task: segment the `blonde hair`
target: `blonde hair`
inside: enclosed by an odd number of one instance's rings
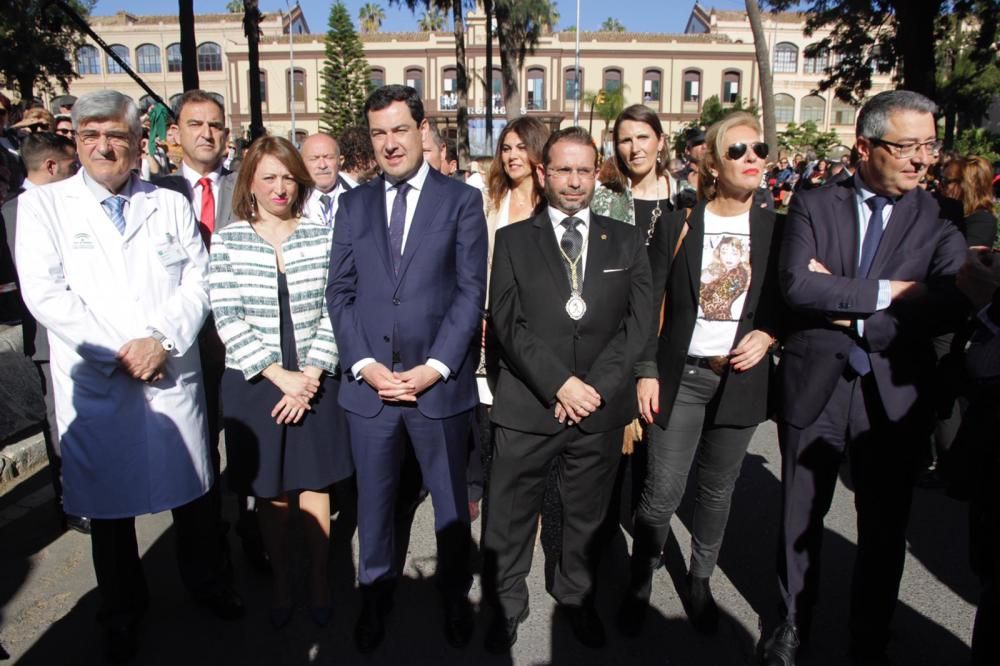
[[[713,124],[706,132],[706,151],[701,160],[699,167],[697,195],[699,200],[713,200],[717,194],[717,187],[716,178],[712,173],[712,169],[718,171],[728,148],[724,143],[727,132],[737,127],[748,127],[756,131],[758,135],[762,134],[762,128],[758,119],[752,114],[745,112],[734,112]]]
[[[993,175],[993,168],[988,160],[980,156],[969,156],[960,161],[961,194],[961,199],[965,215],[968,216],[980,210],[992,211],[993,205],[992,187]]]

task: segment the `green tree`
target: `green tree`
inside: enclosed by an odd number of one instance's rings
[[[244,9],[243,0],[229,0],[226,4],[226,8],[227,12],[232,13],[243,13]]]
[[[745,100],[741,98],[737,99],[731,106],[724,106],[716,94],[706,99],[702,105],[702,109],[698,119],[690,122],[678,129],[672,136],[672,144],[676,155],[683,153],[686,146],[687,132],[696,129],[705,129],[734,112],[744,111],[758,117],[760,116],[760,111],[756,103],[746,104]]]
[[[496,32],[499,45],[504,96],[507,118],[512,119],[521,115],[521,96],[518,82],[527,54],[533,53],[541,35],[546,31],[550,31],[559,18],[552,0],[494,0],[494,14],[496,21]]]
[[[820,131],[814,121],[808,120],[799,125],[793,122],[788,123],[785,130],[778,134],[778,143],[783,150],[803,152],[812,151],[820,158],[826,157],[831,149],[840,143],[840,139],[835,131]]]
[[[368,90],[370,73],[361,42],[356,33],[348,11],[344,4],[338,0],[331,8],[328,23],[328,30],[325,40],[325,59],[321,75],[321,129],[335,135],[344,129],[361,123],[364,104]]]
[[[67,90],[72,79],[77,78],[75,53],[85,42],[82,30],[70,19],[69,15],[49,0],[21,0],[16,9],[10,8],[0,14],[0,83],[17,90],[23,99],[32,100],[36,88],[54,93],[53,78],[62,90]],[[85,19],[94,5],[94,0],[66,0],[65,4]]]
[[[615,18],[609,17],[603,21],[599,29],[606,32],[625,32],[626,30],[625,26]]]
[[[938,101],[945,121],[944,145],[951,147],[957,134],[969,128],[985,115],[996,91],[1000,88],[1000,67],[991,45],[1000,41],[1000,30],[997,11],[980,13],[978,30],[973,30],[956,16],[952,15],[943,18],[941,22],[941,37],[938,43],[936,56]]]
[[[419,29],[423,32],[438,32],[444,29],[446,18],[444,14],[437,8],[429,8],[423,15],[418,22]]]
[[[378,32],[382,23],[385,19],[385,11],[381,6],[373,3],[367,3],[359,9],[359,18],[362,34],[369,34]]]
[[[972,156],[970,155],[981,156],[994,163],[1000,161],[1000,134],[994,133],[982,128],[969,128],[959,134],[955,143],[955,148],[961,155]]]
[[[608,135],[610,125],[618,116],[626,106],[625,91],[629,86],[623,86],[613,90],[603,90],[585,93],[583,97],[584,108],[589,108],[591,115],[591,122],[595,113],[605,124],[601,135],[597,142],[600,151],[603,157],[604,151],[604,142]],[[588,131],[593,135],[592,125]]]

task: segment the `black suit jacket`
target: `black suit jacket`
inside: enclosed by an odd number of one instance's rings
[[[238,173],[223,168],[219,183],[219,201],[217,202],[216,229],[220,229],[233,221],[233,213],[232,198]],[[172,175],[158,176],[151,179],[152,184],[175,191],[185,196],[197,212],[200,204],[192,200],[193,193],[189,183],[183,175],[177,173]]]
[[[570,287],[547,210],[528,220],[497,230],[490,288],[490,327],[501,352],[492,417],[494,423],[518,431],[552,435],[566,427],[553,417],[556,393],[570,376],[577,376],[595,388],[603,398],[602,406],[578,425],[583,432],[604,432],[626,425],[637,412],[632,370],[648,337],[651,323],[649,313],[653,307],[649,266],[644,244],[644,235],[638,228],[591,213],[582,297],[587,303],[586,315],[574,322],[563,309],[570,296]]]
[[[643,362],[655,362],[660,381],[659,412],[655,417],[656,424],[667,426],[683,375],[687,355],[697,318],[701,284],[705,203],[701,202],[692,210],[688,221],[689,231],[674,261],[673,254],[685,217],[683,211],[672,213],[659,221],[649,248],[656,304],[667,294],[663,330],[657,336],[655,328],[644,353]],[[750,212],[751,280],[734,341],[734,346],[751,330],[762,330],[779,338],[783,307],[777,276],[778,245],[781,236],[779,220],[773,211],[753,205]],[[707,414],[715,424],[741,427],[759,424],[768,417],[768,399],[772,360],[769,354],[754,367],[741,373],[727,372]],[[653,316],[658,321],[658,309],[654,307]]]
[[[859,237],[856,191],[853,179],[800,194],[793,199],[785,226],[779,266],[782,293],[795,314],[789,320],[779,372],[782,385],[781,417],[795,427],[811,425],[824,408],[845,369],[850,348],[857,341],[869,355],[882,406],[890,419],[897,421],[908,415],[920,399],[927,396],[936,361],[931,337],[955,329],[968,314],[968,302],[954,286],[954,276],[966,257],[966,242],[953,224],[941,219],[939,207],[933,196],[917,187],[897,200],[867,278],[857,276]],[[927,294],[916,300],[894,302],[887,309],[876,311],[879,279],[916,281],[927,285]],[[846,328],[829,323],[831,318],[863,318],[865,335],[859,338],[854,327]],[[832,272],[832,276],[810,271],[807,266],[814,257]]]

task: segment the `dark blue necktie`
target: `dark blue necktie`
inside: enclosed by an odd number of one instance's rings
[[[871,207],[871,213],[862,244],[857,276],[861,278],[867,278],[883,234],[883,212],[885,207],[891,203],[891,199],[883,196],[873,196],[865,202]],[[872,370],[869,354],[855,343],[849,351],[848,359],[850,367],[860,376],[867,375]]]
[[[396,195],[392,207],[389,222],[389,235],[394,274],[398,274],[402,256],[404,231],[407,208],[407,194],[411,186],[404,181],[396,185]]]

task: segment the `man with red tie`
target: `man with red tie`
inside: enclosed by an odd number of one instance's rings
[[[195,89],[185,92],[175,106],[176,130],[184,153],[180,173],[153,179],[155,185],[176,191],[186,196],[191,203],[206,247],[210,245],[211,234],[232,221],[232,197],[237,175],[222,166],[228,147],[229,131],[225,124],[224,109],[221,103],[207,91]],[[217,474],[219,470],[218,441],[222,425],[222,417],[219,399],[219,388],[224,367],[225,349],[218,337],[213,318],[209,315],[199,337],[207,407],[210,443]],[[268,569],[255,518],[248,508],[248,499],[240,495],[240,515],[237,531],[243,539],[243,547],[251,563],[259,569]]]

